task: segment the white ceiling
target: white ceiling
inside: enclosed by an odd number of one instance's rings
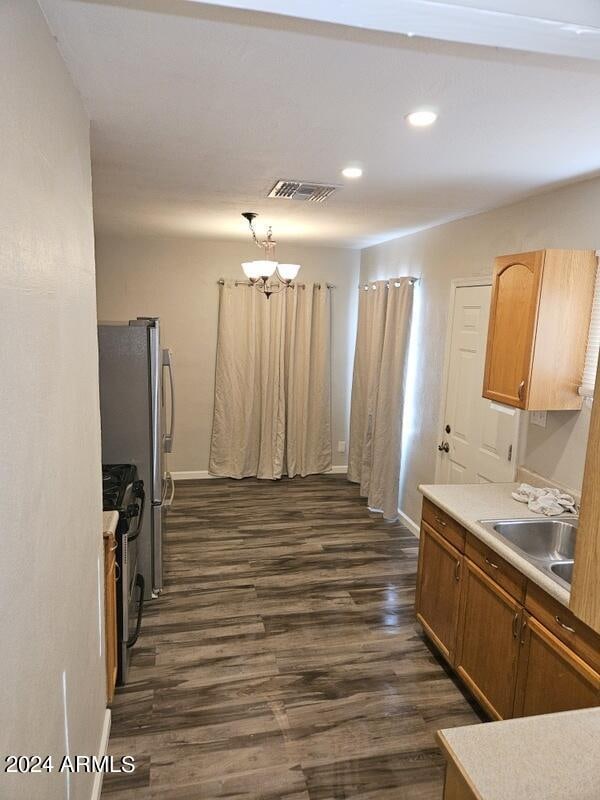
[[[329,22],[367,29],[422,36],[441,40],[501,47],[550,54],[600,59],[600,3],[596,0],[482,0],[351,0],[332,2],[320,0],[202,0],[206,3],[278,14],[299,18]]]
[[[600,61],[444,42],[181,0],[39,0],[92,118],[93,181],[97,228],[218,237],[247,235],[241,211],[259,211],[259,226],[273,223],[276,239],[357,247],[497,206],[560,183],[595,173],[600,167]],[[321,206],[265,198],[278,178],[341,183],[343,188]],[[429,130],[407,128],[403,115],[422,104],[439,108],[439,121]],[[586,0],[578,0],[570,20],[591,26],[593,6]],[[364,166],[364,178],[354,182],[341,178],[340,169],[351,162]],[[478,5],[500,5],[502,0],[477,0]],[[460,5],[476,5],[476,0],[461,0]],[[358,3],[338,3],[347,9]]]

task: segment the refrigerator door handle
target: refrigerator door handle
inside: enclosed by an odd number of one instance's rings
[[[168,369],[169,374],[170,396],[170,418],[169,431],[164,437],[164,449],[166,453],[171,453],[173,449],[175,416],[175,395],[172,364],[172,352],[168,349],[164,349],[163,352],[162,365]]]
[[[160,338],[159,323],[156,321],[149,325],[148,332],[149,340],[151,415],[152,456],[152,484],[150,495],[152,504],[161,501],[161,489],[163,473],[162,456],[164,449],[164,435],[162,429],[161,398],[162,390],[162,351],[160,347]]]
[[[165,503],[165,508],[170,508],[173,502],[175,493],[175,482],[171,473],[169,471],[168,477],[170,484],[171,491],[168,499]]]

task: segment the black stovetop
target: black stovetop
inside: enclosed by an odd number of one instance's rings
[[[103,480],[103,511],[121,510],[124,505],[124,498],[128,487],[137,480],[137,470],[134,465],[126,464],[108,464],[102,466]]]

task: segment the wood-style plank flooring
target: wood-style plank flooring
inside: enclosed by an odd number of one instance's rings
[[[209,800],[213,798],[277,800],[325,800],[347,798],[373,800],[442,800],[443,761],[433,735],[438,728],[480,722],[478,713],[428,647],[413,619],[418,540],[400,524],[388,524],[368,512],[356,488],[340,474],[271,482],[222,480],[179,483],[166,537],[164,594],[148,606],[128,683],[114,698],[110,754],[136,756],[137,770],[130,775],[106,775],[103,796],[107,800]]]

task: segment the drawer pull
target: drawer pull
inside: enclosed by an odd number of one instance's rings
[[[455,579],[458,583],[460,580],[460,573],[461,561],[457,559],[455,566]]]
[[[486,557],[485,558],[485,563],[487,564],[494,569],[499,569],[499,565],[492,562]]]
[[[443,527],[447,527],[447,523],[441,518],[439,516],[435,515],[435,519],[438,524]]]
[[[556,615],[555,618],[556,621],[562,628],[571,633],[575,633],[575,629],[563,623],[560,619],[558,615]]]

